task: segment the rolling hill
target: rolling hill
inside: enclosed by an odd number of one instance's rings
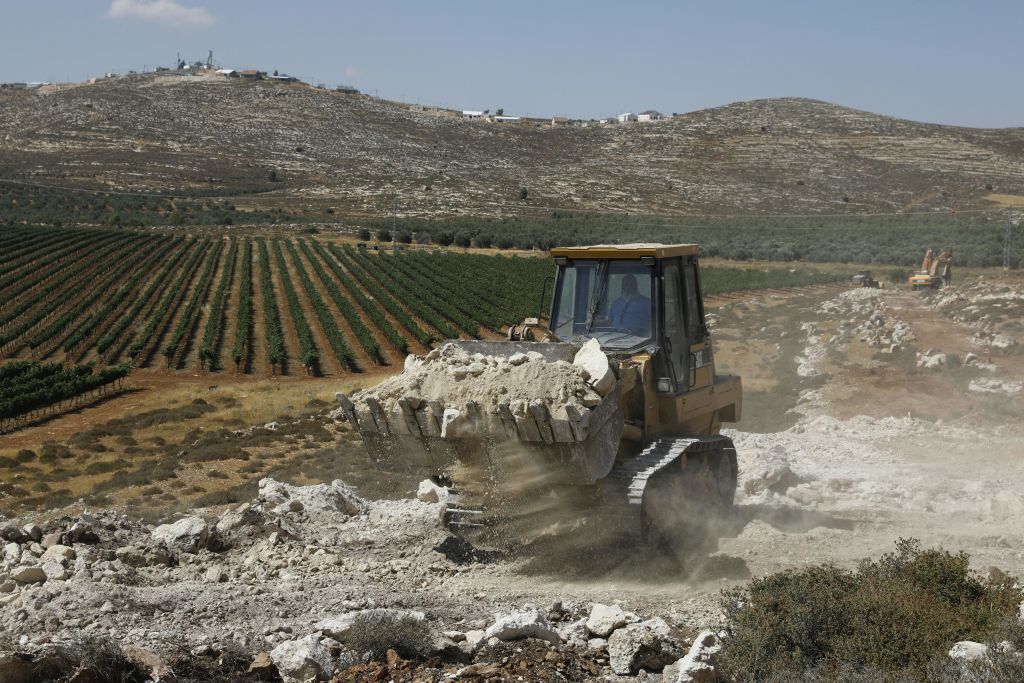
[[[0,90],[0,178],[68,186],[128,191],[195,192],[241,197],[238,206],[285,206],[352,217],[390,215],[397,195],[403,215],[424,217],[550,214],[551,208],[667,215],[751,214],[842,214],[994,208],[996,195],[1024,195],[1024,129],[972,129],[906,121],[806,99],[770,99],[736,103],[647,124],[559,127],[464,121],[444,114],[363,96],[344,95],[299,84],[253,83],[219,78],[142,75],[32,91]],[[529,188],[529,200],[520,200],[520,188]]]

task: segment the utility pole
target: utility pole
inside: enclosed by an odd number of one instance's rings
[[[393,212],[393,228],[391,233],[392,235],[392,248],[394,249],[396,241],[397,223],[398,198],[397,193],[394,199]]]
[[[1008,271],[1010,264],[1010,249],[1012,230],[1013,208],[1007,208],[1007,219],[1003,251],[1003,269]]]

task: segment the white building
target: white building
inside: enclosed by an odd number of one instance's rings
[[[521,117],[516,116],[512,116],[500,115],[502,116],[495,115],[492,120],[497,123],[514,123],[520,121]]]
[[[634,120],[641,122],[648,122],[653,121],[660,120],[664,118],[663,114],[657,111],[653,110],[648,110],[640,113]]]
[[[638,120],[637,115],[632,113],[626,112],[628,113],[623,113],[618,116],[618,120],[620,123],[635,122]]]
[[[483,111],[471,110],[462,110],[462,117],[465,119],[478,119],[482,118],[486,115]]]

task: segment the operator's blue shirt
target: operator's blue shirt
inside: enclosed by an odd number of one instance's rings
[[[630,330],[645,335],[649,334],[651,308],[649,299],[641,295],[636,295],[629,298],[622,296],[612,303],[609,313],[613,326]]]

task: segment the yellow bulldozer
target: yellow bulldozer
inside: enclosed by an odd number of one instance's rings
[[[536,511],[550,519],[544,499],[570,500],[597,511],[595,518],[626,526],[650,541],[678,551],[703,544],[709,521],[731,508],[737,484],[737,458],[732,440],[719,434],[721,424],[741,419],[741,378],[716,374],[713,349],[705,315],[696,245],[632,244],[557,248],[550,251],[556,267],[548,323],[538,315],[508,329],[508,341],[450,341],[414,363],[416,395],[387,394],[371,388],[350,396],[338,394],[341,412],[361,436],[372,460],[382,469],[421,473],[450,488],[446,517],[451,528],[468,535]],[[599,370],[574,370],[582,378],[610,370],[600,396],[582,405],[566,391],[555,401],[532,400],[527,396],[484,404],[476,400],[461,401],[452,385],[473,380],[472,373],[500,367],[511,379],[518,363],[529,357],[563,370],[600,345]],[[447,354],[480,360],[460,369],[457,379],[436,376],[429,361]],[[555,395],[548,387],[534,386],[536,394]]]

